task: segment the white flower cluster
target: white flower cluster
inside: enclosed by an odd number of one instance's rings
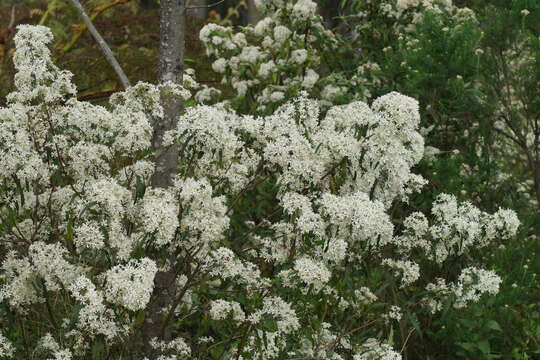
[[[261,334],[269,340],[266,345],[253,349],[252,353],[256,356],[261,354],[263,358],[275,358],[279,353],[287,344],[286,335],[290,334],[299,329],[300,325],[299,319],[290,304],[279,297],[268,297],[264,299],[262,308],[248,316],[248,321],[254,324],[260,323],[269,318],[274,320],[276,325],[276,331],[269,331]],[[251,336],[248,340],[248,347],[253,347],[256,340],[256,336]]]
[[[426,286],[426,290],[430,293],[423,301],[425,305],[429,308],[433,314],[441,310],[444,302],[452,299],[454,308],[463,308],[471,302],[478,302],[484,293],[494,295],[498,293],[502,279],[492,271],[473,267],[464,268],[459,277],[455,283],[447,284],[444,279],[438,278],[435,283],[431,283]]]
[[[391,268],[395,269],[395,273],[396,277],[400,276],[403,287],[411,284],[418,280],[420,276],[420,270],[419,265],[415,263],[408,260],[403,260],[383,259],[382,264],[390,267]]]
[[[141,208],[138,213],[142,227],[146,233],[154,234],[155,242],[158,245],[164,245],[173,241],[175,236],[176,231],[179,226],[178,215],[179,211],[177,202],[172,192],[161,189],[148,189],[144,197],[141,202]]]
[[[383,316],[387,322],[388,321],[392,320],[399,321],[402,317],[402,312],[400,307],[395,305],[392,305],[390,308],[389,312],[383,315]]]
[[[246,318],[245,314],[238,302],[232,301],[216,300],[211,303],[210,313],[209,311],[210,315],[214,320],[225,320],[231,312],[233,315],[233,319],[238,322],[243,322]]]
[[[69,289],[75,299],[83,305],[78,315],[77,324],[78,329],[93,337],[98,334],[103,334],[107,339],[112,339],[117,336],[120,330],[116,323],[115,313],[105,305],[103,292],[96,289],[95,285],[87,277],[81,276],[71,285]]]
[[[174,355],[170,357],[161,356],[157,359],[164,360],[182,360],[191,358],[191,349],[184,339],[179,337],[168,342],[162,341],[158,341],[155,337],[151,341],[151,346],[155,349],[174,354]]]
[[[248,181],[251,174],[257,168],[260,158],[256,153],[245,148],[244,143],[237,132],[239,125],[236,114],[219,107],[201,106],[187,109],[186,113],[179,119],[177,133],[179,143],[183,145],[184,151],[182,155],[187,156],[199,151],[203,151],[203,155],[192,168],[195,177],[206,177],[216,182],[226,181],[233,191],[239,191]]]
[[[132,311],[144,309],[149,301],[153,290],[154,282],[154,277],[158,270],[155,262],[147,258],[137,260],[130,260],[130,262],[124,265],[118,265],[112,268],[105,273],[106,283],[105,292],[106,298],[109,302],[118,304]]]
[[[68,349],[62,349],[58,343],[49,332],[39,340],[38,348],[39,348],[47,352],[52,354],[53,358],[49,358],[48,360],[73,360],[73,352]]]
[[[242,262],[230,249],[222,247],[214,251],[210,255],[209,266],[211,275],[218,276],[223,279],[229,279],[233,278],[238,282],[244,284],[249,288],[263,288],[268,286],[268,280],[261,278],[260,272],[255,265],[249,262]]]
[[[44,301],[43,294],[49,291],[55,292],[60,290],[63,287],[69,287],[72,283],[82,272],[82,268],[69,263],[66,259],[68,251],[59,243],[50,244],[46,244],[42,242],[35,242],[30,245],[28,258],[18,258],[14,251],[8,253],[2,264],[2,273],[0,276],[5,282],[0,288],[0,300],[8,301],[11,306],[18,307]],[[38,279],[42,279],[38,281],[40,290],[36,289],[32,283]]]
[[[190,245],[201,248],[199,256],[202,260],[206,256],[212,245],[220,240],[229,226],[229,218],[226,214],[227,211],[224,197],[213,197],[213,190],[209,183],[205,180],[196,180],[189,178],[185,180],[176,179],[174,186],[174,190],[176,194],[176,198],[180,203],[183,209],[183,214],[180,224],[180,229],[185,233],[184,246]]]
[[[457,299],[457,300],[453,307],[459,308],[463,308],[470,302],[475,302],[479,300],[482,294],[486,293],[494,295],[498,293],[502,279],[492,271],[482,269],[478,269],[473,267],[469,267],[462,270],[457,282],[457,283],[452,290]]]
[[[470,203],[466,202],[459,204],[454,196],[442,193],[436,200],[433,206],[434,223],[430,227],[424,214],[417,213],[413,214],[406,219],[404,223],[406,230],[403,235],[398,236],[395,240],[403,252],[408,252],[414,248],[420,248],[424,250],[429,258],[441,263],[451,256],[462,254],[472,247],[480,248],[488,245],[496,239],[505,240],[515,236],[520,223],[514,211],[503,209],[492,215],[483,212]]]
[[[360,289],[355,290],[354,294],[356,299],[354,299],[360,303],[360,304],[367,305],[376,301],[377,300],[377,296],[376,295],[372,293],[370,289],[366,287],[360,287]]]
[[[67,71],[60,71],[52,62],[50,56],[50,51],[47,45],[52,39],[52,34],[48,28],[42,26],[20,25],[17,34],[14,39],[17,50],[13,57],[13,61],[17,72],[14,79],[17,90],[8,96],[8,101],[12,103],[29,104],[35,101],[39,101],[47,104],[51,104],[64,100],[66,95],[74,95],[76,90],[71,81],[72,74]]]
[[[302,281],[308,285],[312,285],[316,289],[322,288],[322,286],[330,280],[331,273],[323,264],[312,260],[308,258],[300,258],[295,261],[294,268],[297,273]]]
[[[373,338],[368,338],[362,346],[360,352],[354,355],[354,360],[401,360],[402,358],[401,353],[394,351],[390,345],[380,342]]]
[[[213,70],[223,75],[223,82],[227,83],[235,89],[238,99],[248,98],[248,94],[254,97],[260,112],[268,112],[274,103],[279,105],[302,89],[313,90],[321,76],[315,69],[319,66],[321,55],[329,49],[336,49],[337,39],[334,34],[324,28],[323,21],[316,11],[317,5],[313,0],[271,1],[257,2],[257,8],[266,16],[253,27],[242,28],[240,32],[234,33],[232,29],[213,24],[206,25],[200,32],[200,38],[206,47],[207,54],[216,58],[212,65]]]
[[[15,349],[9,340],[6,338],[1,334],[0,335],[0,358],[9,358],[13,356]]]

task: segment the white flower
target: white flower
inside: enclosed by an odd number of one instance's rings
[[[270,96],[270,101],[274,102],[278,102],[284,99],[285,95],[284,93],[280,91],[275,91],[277,92],[273,92]]]
[[[304,78],[302,82],[302,87],[306,89],[309,89],[313,87],[319,79],[319,74],[312,69],[308,68],[306,71]]]
[[[101,249],[105,244],[105,238],[97,222],[91,222],[85,222],[75,229],[75,237],[74,241],[77,247],[77,251],[81,252],[84,249]]]
[[[300,326],[299,320],[290,304],[286,302],[279,297],[268,297],[263,300],[263,307],[249,316],[247,320],[253,323],[259,323],[264,315],[269,315],[276,320],[277,329],[279,333],[287,334],[297,330]]]
[[[164,245],[170,243],[174,239],[176,231],[179,226],[178,215],[179,211],[177,202],[175,201],[173,192],[157,188],[148,188],[140,205],[139,217],[145,232],[154,235],[156,245]]]
[[[330,280],[331,274],[329,270],[321,263],[305,257],[296,260],[295,263],[294,268],[297,272],[301,280],[308,285],[313,285],[315,289],[319,289]]]
[[[292,33],[288,28],[282,25],[279,25],[274,28],[274,38],[277,43],[280,44],[284,43],[289,37]]]
[[[382,262],[383,265],[386,265],[396,270],[395,273],[396,276],[401,276],[402,286],[410,285],[418,279],[420,275],[419,265],[413,262],[406,260],[402,260],[384,259]]]
[[[361,304],[367,305],[374,302],[378,299],[376,295],[373,294],[369,288],[363,286],[358,289],[354,291],[355,296],[355,300],[359,302]]]
[[[293,15],[297,18],[303,20],[310,18],[314,16],[315,16],[317,9],[317,4],[311,0],[298,0],[293,7]]]
[[[8,358],[12,357],[15,351],[15,349],[9,340],[6,338],[0,333],[0,358]]]
[[[479,300],[482,294],[487,293],[493,295],[498,293],[502,279],[493,272],[489,270],[479,269],[473,267],[469,267],[462,270],[457,282],[452,288],[452,291],[457,298],[454,307],[459,308],[465,307],[470,301],[475,302]]]
[[[300,65],[304,63],[307,59],[308,54],[307,50],[303,49],[297,49],[299,50],[294,50],[291,54],[291,59],[296,63]]]
[[[144,309],[149,301],[154,287],[154,277],[158,270],[155,262],[147,258],[137,260],[130,260],[128,264],[124,265],[118,265],[112,268],[105,273],[106,283],[105,294],[108,301],[123,306],[132,311]]]
[[[388,320],[394,320],[398,321],[401,319],[402,315],[402,313],[400,307],[398,306],[393,305],[392,307],[391,305],[390,311],[386,314],[384,314],[384,317]]]
[[[227,63],[226,59],[222,58],[220,58],[218,59],[212,63],[212,68],[215,72],[220,73],[224,73],[226,69],[227,65]]]
[[[381,343],[374,338],[370,338],[362,344],[359,354],[355,354],[353,358],[355,360],[400,360],[403,358],[399,352],[393,350],[391,346],[387,344]]]
[[[233,320],[240,322],[245,320],[245,314],[238,302],[232,301],[216,300],[211,302],[210,315],[214,320],[222,320],[226,319],[230,312],[233,314]]]
[[[343,89],[337,86],[330,84],[326,86],[325,86],[321,93],[321,97],[332,102],[335,98],[343,92]]]
[[[269,28],[274,22],[273,18],[267,17],[262,19],[255,25],[254,30],[254,34],[258,36],[262,36],[267,32]]]
[[[83,306],[78,315],[77,322],[77,328],[91,334],[103,334],[109,339],[115,338],[120,330],[114,319],[114,313],[105,306],[102,293],[96,289],[94,284],[87,278],[82,276],[73,282],[69,289],[73,297]]]
[[[219,45],[223,43],[224,39],[221,37],[217,36],[213,36],[212,39],[212,44],[215,45]]]
[[[153,349],[160,350],[166,352],[173,352],[176,356],[167,357],[163,356],[160,356],[156,359],[161,360],[174,360],[189,359],[191,355],[191,349],[184,339],[179,337],[167,342],[165,341],[159,341],[155,338],[151,339],[150,343]]]
[[[273,60],[271,60],[269,61],[261,64],[259,68],[258,75],[264,78],[268,77],[271,73],[273,73],[277,71],[277,69],[276,65]]]
[[[243,262],[235,256],[233,252],[226,248],[222,247],[210,253],[209,267],[211,275],[218,276],[223,279],[236,278],[241,283],[245,284],[250,289],[254,288],[267,287],[267,281],[263,280],[261,277],[259,269],[252,263]]]

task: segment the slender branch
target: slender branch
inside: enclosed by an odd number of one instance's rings
[[[400,353],[403,353],[406,347],[408,341],[410,337],[415,330],[413,327],[409,332],[407,337],[404,342],[402,347]]]
[[[251,189],[253,189],[258,185],[268,178],[268,176],[266,176],[262,177],[257,180],[257,176],[263,169],[263,168],[262,164],[261,164],[254,175],[253,179],[235,196],[226,212],[227,216],[230,212],[234,207],[234,206],[243,194]]]
[[[130,83],[127,77],[114,56],[110,48],[103,38],[99,33],[86,13],[79,0],[69,0],[75,6],[89,31],[96,41],[104,54],[107,60],[115,71],[123,87],[126,88],[130,87]]]
[[[38,24],[40,25],[44,25],[47,21],[57,4],[57,1],[59,0],[54,0],[50,1],[47,7],[47,9],[41,18]]]
[[[109,89],[93,91],[77,95],[77,100],[82,101],[94,100],[99,99],[106,98],[117,92],[123,91],[119,88],[111,88],[113,89]]]
[[[195,285],[197,283],[192,281],[195,275],[199,275],[198,273],[200,269],[200,263],[195,270],[192,275],[188,280],[183,288],[180,293],[173,302],[171,306],[170,310],[161,327],[160,332],[160,337],[163,337],[168,325],[174,314],[176,308],[182,300],[189,288]]]
[[[46,285],[43,279],[40,279],[44,294],[47,312],[51,321],[52,325],[54,326],[55,330],[58,330],[59,328],[54,316],[54,313],[51,306],[49,299],[48,291],[47,290]]]
[[[20,317],[16,317],[19,321],[19,327],[20,325],[23,341],[24,351],[28,359],[30,358],[28,348],[29,350],[28,342],[25,329],[24,327],[24,323]]]
[[[241,357],[242,351],[245,345],[247,337],[249,334],[252,328],[252,325],[254,324],[249,324],[242,336],[240,342],[239,347],[238,345],[236,360],[239,360]]]
[[[205,8],[210,8],[218,5],[224,2],[226,0],[221,0],[217,2],[209,5],[190,6],[186,6],[186,10],[196,9]]]
[[[15,6],[12,6],[11,11],[11,13],[10,22],[8,26],[8,30],[12,30],[15,23]]]
[[[339,334],[338,336],[328,348],[334,349],[338,344],[341,339],[346,336],[348,336],[373,324],[381,321],[385,319],[381,317],[376,319],[375,319],[365,324],[351,330],[344,333]],[[308,360],[306,359],[288,359],[291,360]],[[325,359],[320,359],[323,360]]]
[[[107,10],[115,6],[129,2],[130,0],[115,0],[111,2],[100,6],[95,8],[91,11],[90,20],[93,21],[102,13]],[[66,53],[70,51],[87,29],[86,25],[82,24],[81,26],[72,37],[70,41],[62,49],[62,53]]]

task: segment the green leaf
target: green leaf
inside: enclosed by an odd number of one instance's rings
[[[97,201],[93,201],[89,203],[81,210],[81,212],[79,214],[79,218],[81,218],[85,212],[98,203]]]
[[[470,351],[474,348],[474,344],[468,343],[458,343],[459,346],[468,351]]]
[[[489,341],[485,340],[481,341],[477,343],[478,350],[479,348],[482,352],[482,353],[487,355],[488,354],[492,351],[490,351],[490,346]]]
[[[416,317],[416,315],[410,314],[409,317],[409,319],[414,328],[420,337],[421,338],[423,338],[423,334],[421,330],[420,325]]]
[[[486,325],[486,327],[492,330],[498,331],[502,332],[503,331],[500,325],[494,320],[489,320]]]
[[[97,339],[94,343],[92,347],[92,360],[101,360],[101,354],[103,350],[104,346],[104,344],[102,340],[101,339]]]

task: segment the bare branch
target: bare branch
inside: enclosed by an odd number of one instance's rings
[[[209,5],[195,6],[188,6],[187,5],[186,10],[196,9],[205,8],[210,8],[218,5],[224,2],[226,0],[221,0],[217,2]]]
[[[100,47],[106,58],[115,71],[121,83],[124,88],[128,88],[130,86],[130,82],[114,56],[110,48],[103,38],[99,33],[86,13],[80,2],[77,0],[69,0],[75,6],[88,29],[91,34],[94,38]]]
[[[8,26],[8,30],[12,30],[15,23],[15,6],[12,6],[11,11],[11,13],[10,22]]]
[[[406,347],[408,341],[410,337],[415,330],[414,328],[410,330],[408,335],[404,342],[402,347],[400,353],[403,353]]]

